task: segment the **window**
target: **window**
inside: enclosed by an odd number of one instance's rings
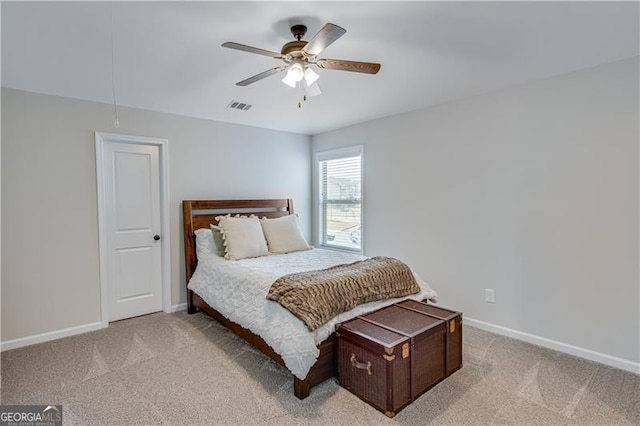
[[[350,250],[362,252],[362,146],[317,153],[316,162],[318,173],[318,241],[320,246]]]

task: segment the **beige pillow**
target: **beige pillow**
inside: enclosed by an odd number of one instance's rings
[[[260,221],[267,243],[269,252],[274,253],[288,253],[298,251],[308,250],[312,248],[306,241],[300,230],[297,215],[290,215],[272,219],[263,218]]]
[[[219,218],[219,226],[222,230],[226,250],[225,259],[234,260],[263,256],[269,254],[264,235],[258,217],[233,217],[225,216]]]

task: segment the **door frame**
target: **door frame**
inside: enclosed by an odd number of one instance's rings
[[[160,214],[161,254],[162,269],[161,274],[163,312],[171,313],[171,291],[170,280],[171,276],[170,245],[169,175],[168,166],[168,140],[156,138],[101,132],[95,131],[96,166],[99,244],[99,272],[101,307],[101,322],[103,328],[108,327],[109,323],[108,308],[107,252],[106,207],[104,181],[103,156],[104,148],[107,143],[120,143],[140,145],[150,145],[157,146],[159,151]]]

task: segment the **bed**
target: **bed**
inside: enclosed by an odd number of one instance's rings
[[[218,223],[216,217],[226,214],[252,214],[259,217],[276,218],[294,214],[292,199],[263,200],[184,200],[183,207],[187,307],[190,314],[201,311],[209,315],[291,372],[294,377],[294,393],[300,400],[308,396],[312,387],[335,375],[335,342],[333,327],[336,323],[388,304],[390,300],[368,303],[339,316],[312,333],[307,331],[299,320],[275,302],[265,301],[264,292],[275,278],[287,274],[298,266],[309,269],[311,265],[331,265],[344,262],[340,259],[357,259],[362,257],[354,255],[340,255],[333,251],[317,249],[290,254],[265,256],[261,258],[229,261],[215,255],[210,257],[202,256],[199,268],[195,235],[197,231]],[[243,304],[252,308],[255,302],[265,304],[266,318],[256,318],[243,312]],[[260,321],[269,325],[279,321],[282,326],[276,327],[276,334],[282,328],[283,337],[275,337],[266,329],[260,326]],[[289,348],[295,346],[301,354],[293,358]],[[419,298],[436,294],[421,291]],[[244,278],[244,273],[248,269],[251,277]]]

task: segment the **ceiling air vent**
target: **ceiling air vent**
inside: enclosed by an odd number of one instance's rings
[[[253,106],[246,103],[239,102],[234,100],[232,100],[227,106],[227,108],[235,109],[245,111],[247,111]]]

